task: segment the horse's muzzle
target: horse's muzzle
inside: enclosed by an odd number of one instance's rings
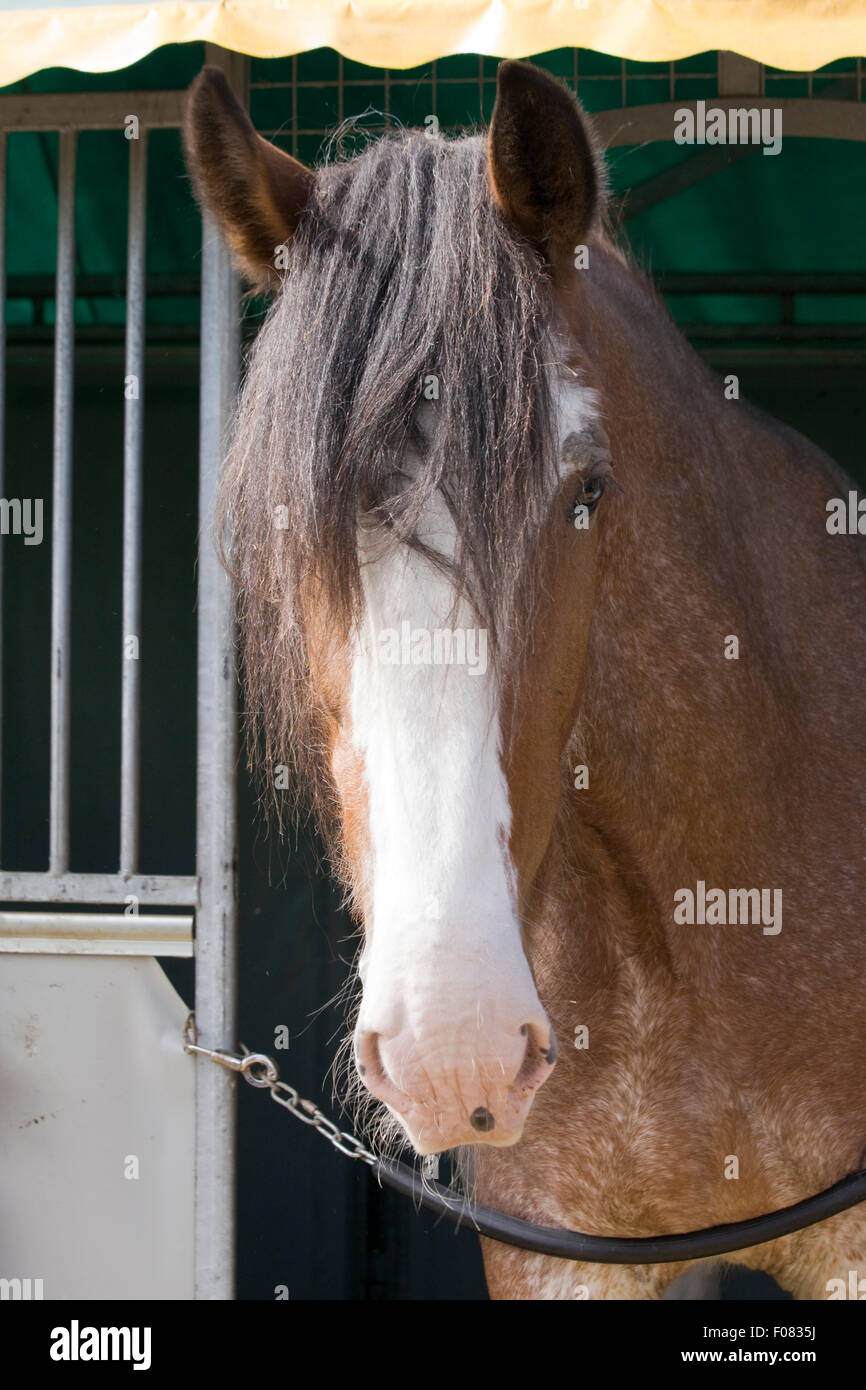
[[[356,1062],[365,1087],[398,1117],[418,1154],[431,1154],[465,1144],[511,1145],[519,1140],[536,1092],[550,1074],[557,1058],[557,1045],[551,1024],[539,1007],[538,1017],[510,1029],[444,1026],[426,1041],[402,1031],[391,1037],[359,1027],[355,1039]]]

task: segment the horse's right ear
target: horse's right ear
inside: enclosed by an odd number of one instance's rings
[[[207,66],[197,75],[188,95],[183,130],[185,156],[198,201],[212,214],[225,234],[239,268],[260,289],[272,289],[280,284],[275,262],[278,248],[289,241],[310,195],[314,178],[312,171],[258,135],[220,68]]]
[[[572,255],[576,245],[584,241],[596,214],[603,175],[600,157],[596,154],[592,132],[574,95],[551,75],[525,62],[505,61],[498,66],[497,93],[488,136],[488,167],[492,196],[501,213],[552,261]]]

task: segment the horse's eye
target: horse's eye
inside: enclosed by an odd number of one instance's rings
[[[587,515],[591,516],[595,510],[605,490],[607,479],[607,475],[603,473],[597,473],[588,476],[582,480],[579,490],[572,507],[571,519],[578,528],[581,522]]]

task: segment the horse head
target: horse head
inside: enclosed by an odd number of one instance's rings
[[[220,72],[205,69],[192,90],[185,131],[188,162],[200,200],[222,228],[240,267],[255,284],[277,293],[250,360],[222,492],[227,561],[238,582],[246,680],[264,767],[292,766],[315,807],[363,930],[354,1056],[363,1085],[396,1116],[422,1155],[467,1143],[513,1145],[557,1057],[557,1043],[530,966],[533,924],[528,895],[551,840],[564,783],[564,754],[580,703],[610,456],[580,344],[580,265],[596,235],[603,190],[600,163],[579,104],[556,80],[523,63],[502,64],[490,131],[453,140],[402,130],[314,173],[257,135]]]

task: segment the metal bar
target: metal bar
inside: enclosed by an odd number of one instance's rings
[[[197,877],[175,876],[68,873],[56,876],[45,873],[25,871],[0,871],[0,902],[71,903],[116,905],[131,900],[154,906],[197,906],[199,899]]]
[[[730,51],[720,51],[718,55],[718,95],[762,95],[763,69],[761,64]]]
[[[667,200],[697,183],[718,174],[745,158],[754,157],[759,153],[759,147],[751,145],[727,145],[700,149],[683,162],[625,191],[620,200],[623,209],[622,220],[629,221],[661,202]]]
[[[236,815],[236,702],[230,584],[215,551],[211,529],[227,427],[237,389],[240,337],[239,290],[226,243],[209,217],[203,222],[199,484],[198,639],[197,870],[200,882],[195,993],[195,1013],[202,1047],[232,1051],[236,1044],[237,947]],[[195,1213],[196,1298],[224,1300],[234,1298],[236,1096],[234,1075],[196,1058],[196,1190]],[[247,98],[248,61],[208,45],[207,58],[223,66],[243,102]]]
[[[126,275],[79,275],[75,282],[75,294],[78,299],[120,299],[126,295]],[[200,283],[198,275],[169,274],[147,276],[147,299],[164,295],[173,296],[179,299],[198,299]],[[7,294],[10,299],[54,299],[54,275],[9,275],[7,283]],[[0,140],[5,137],[0,132]]]
[[[127,290],[127,280],[125,274],[80,274],[76,281],[76,294],[79,299],[92,297],[113,298],[125,297]],[[176,274],[149,275],[147,282],[147,298],[159,296],[198,298],[200,289],[199,275]],[[13,275],[8,277],[7,294],[9,298],[45,299],[53,300],[55,295],[55,284],[53,276],[36,274],[32,275]],[[0,132],[0,141],[4,138]],[[134,146],[140,142],[131,142]]]
[[[150,336],[152,341],[161,341],[169,343],[197,343],[200,329],[195,324],[163,324],[155,326]],[[125,330],[122,325],[79,324],[76,336],[81,342],[110,342],[122,345],[125,341]],[[9,332],[9,341],[38,344],[53,341],[53,330],[51,325],[22,325],[13,327]]]
[[[774,293],[794,288],[797,292],[816,294],[866,294],[866,272],[737,272],[694,272],[657,272],[654,277],[667,291],[689,293],[718,292],[753,293]],[[179,275],[149,275],[147,281],[147,298],[169,296],[199,299],[200,281],[199,276]],[[126,278],[122,275],[77,275],[76,280],[76,298],[118,298],[126,295]],[[6,299],[55,299],[55,282],[53,276],[12,276],[6,278]],[[79,325],[76,337],[77,343],[90,330],[115,329],[114,325]],[[199,325],[174,325],[183,328],[198,339]],[[151,337],[160,331],[161,325],[152,325]],[[635,194],[646,185],[637,184],[632,187]],[[45,332],[53,334],[53,326],[45,325]],[[778,290],[764,286],[780,286]],[[0,132],[0,146],[4,138]]]
[[[292,78],[291,82],[292,128],[292,154],[294,158],[298,158],[298,83],[297,76],[298,68],[297,55],[293,55],[291,61],[291,68]]]
[[[807,343],[825,341],[829,343],[866,340],[866,322],[856,323],[787,323],[765,324],[748,323],[738,324],[688,324],[679,326],[688,336],[690,340],[751,340]]]
[[[654,274],[654,283],[664,294],[743,294],[774,295],[791,293],[814,295],[828,294],[845,296],[866,294],[866,272],[724,272],[662,272]]]
[[[194,344],[180,338],[162,342],[157,335],[149,345],[148,356],[150,373],[179,369],[190,370],[198,364],[199,354]],[[102,337],[99,331],[77,348],[76,360],[78,365],[104,363],[117,369],[120,361],[121,346],[108,328]],[[26,338],[19,342],[14,330],[9,336],[8,353],[10,362],[31,364],[45,362],[51,355],[48,342]],[[711,283],[700,284],[696,276],[691,288],[679,284],[658,286],[665,295],[694,294],[774,294],[772,287],[746,287],[741,290],[727,289]],[[849,322],[842,324],[828,324],[820,328],[819,336],[846,338],[865,336],[862,324]],[[859,287],[847,291],[834,289],[830,284],[818,287],[813,284],[808,288],[796,287],[796,294],[825,294],[846,293],[863,295],[866,291]],[[775,336],[779,324],[768,323],[761,325],[752,325],[748,331],[760,333],[767,337]],[[700,336],[700,324],[680,323],[679,327],[686,337]],[[806,329],[806,336],[814,336],[812,326],[799,325]],[[86,331],[79,328],[77,338]]]
[[[189,915],[159,915],[143,916],[120,914],[0,912],[0,953],[114,955],[193,957],[194,952],[193,937],[193,917]]]
[[[6,389],[6,335],[5,310],[7,287],[6,264],[6,198],[7,176],[7,138],[5,132],[0,132],[0,496],[5,496],[5,411]],[[3,575],[2,548],[0,548],[0,862],[2,862],[2,723],[3,633]]]
[[[197,391],[199,375],[198,334],[195,343],[173,341],[162,345],[158,339],[148,343],[146,353],[149,380],[159,377],[161,382],[177,386],[179,380],[174,374],[177,370],[183,373],[183,382],[189,376],[191,387]],[[122,371],[123,345],[112,346],[112,340],[100,341],[92,340],[80,348],[75,359],[79,376],[87,368],[87,375],[92,376],[97,368],[109,367],[117,376]],[[11,334],[7,354],[10,365],[43,367],[54,358],[46,343],[17,342]]]
[[[69,863],[69,755],[72,481],[73,425],[76,132],[62,132],[59,137],[58,230],[55,347],[52,537],[51,701],[49,865],[52,874],[64,873]]]
[[[161,91],[67,93],[24,93],[0,97],[0,129],[10,131],[65,131],[99,129],[122,129],[128,114],[136,114],[141,125],[150,128],[171,128],[181,126],[187,93],[183,91],[167,90]]]
[[[495,82],[495,74],[486,75],[478,71],[472,76],[441,75],[436,79],[443,87],[454,88],[472,86],[477,87],[480,80],[489,85]],[[580,81],[591,84],[599,89],[622,83],[622,70],[614,74],[580,74]],[[274,80],[258,78],[250,83],[251,92],[289,90],[293,84],[290,77],[286,79]],[[319,90],[334,89],[334,80],[331,76],[319,79],[299,78],[297,84],[298,90]],[[670,82],[669,72],[633,73],[628,74],[629,80],[636,79],[669,88]],[[414,72],[408,76],[400,76],[400,69],[391,69],[390,86],[415,87],[420,80],[427,80]],[[690,72],[677,75],[690,83],[697,79],[713,80],[717,79],[717,68],[700,72]],[[355,78],[345,78],[346,90],[363,87],[368,89],[375,80],[366,75]],[[856,76],[856,70],[853,66],[848,75]],[[327,127],[320,127],[320,133],[327,133]],[[430,60],[429,69],[437,60]],[[437,61],[447,61],[447,56]]]
[[[855,101],[796,98],[785,99],[751,96],[747,98],[719,97],[708,101],[706,106],[724,110],[741,109],[747,99],[749,109],[782,111],[783,138],[814,137],[866,141],[866,106]],[[603,144],[608,147],[673,140],[676,113],[684,109],[696,110],[696,101],[681,101],[672,103],[668,102],[597,112],[592,115],[593,126]]]
[[[236,373],[237,319],[237,288],[225,243],[209,218],[205,218],[202,275],[198,601],[198,816],[196,865],[200,883],[195,1013],[203,1046],[222,1049],[234,1047],[236,1038],[235,719],[229,585],[215,555],[210,528],[223,449],[224,428]],[[236,1106],[234,1076],[196,1061],[196,1298],[230,1300],[234,1295],[234,1165]]]
[[[832,366],[855,367],[859,369],[866,367],[866,347],[816,347],[806,344],[794,346],[783,344],[755,347],[748,344],[741,344],[735,349],[720,345],[694,343],[693,345],[700,356],[718,370],[729,368],[736,370],[738,364],[827,367]]]
[[[121,793],[119,869],[123,875],[137,871],[139,851],[140,729],[141,545],[143,482],[142,474],[146,281],[146,216],[147,132],[140,129],[139,138],[130,141],[125,364],[122,641],[121,668]]]
[[[5,937],[0,934],[0,957],[4,954],[114,956],[194,958],[194,945],[192,940],[177,940],[159,937],[130,940],[110,937],[100,940],[79,939],[60,937]]]

